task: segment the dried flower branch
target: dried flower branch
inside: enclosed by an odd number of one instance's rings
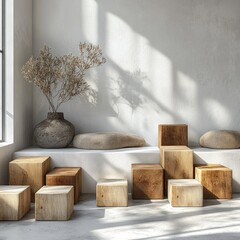
[[[48,100],[49,104],[50,111],[55,112],[59,109],[60,105],[70,100],[75,96],[84,94],[89,91],[90,87],[85,79],[85,73],[88,69],[99,66],[105,63],[106,61],[102,54],[100,47],[89,43],[80,43],[79,46],[80,56],[75,56],[71,54],[65,55],[61,57],[53,56],[49,47],[45,46],[40,50],[39,57],[35,58],[31,57],[22,68],[22,72],[25,79],[29,82],[39,87]]]

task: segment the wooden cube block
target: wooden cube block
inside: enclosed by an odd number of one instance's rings
[[[193,179],[195,179],[195,168],[198,167],[206,166],[209,164],[205,163],[201,163],[203,164],[193,164]]]
[[[163,169],[160,164],[132,164],[132,198],[135,199],[163,199],[163,174]]]
[[[31,199],[33,203],[34,201],[35,194],[44,184],[45,186],[45,177],[46,173],[50,170],[50,157],[21,157],[14,160],[9,163],[9,185],[30,185],[31,189]]]
[[[128,206],[128,184],[126,179],[100,179],[97,184],[96,189],[96,205],[100,207],[102,206],[107,207],[111,207],[116,206],[114,207],[124,206]]]
[[[28,186],[11,186],[7,185],[5,186],[0,186],[0,220],[18,220],[22,218],[29,210],[31,206],[31,194],[30,187]]]
[[[218,199],[216,198],[223,199],[231,199],[232,197],[232,170],[224,166],[215,164],[210,164],[206,166],[195,167],[195,177],[203,186],[203,197],[207,199],[211,198]]]
[[[59,185],[70,185],[74,186],[74,203],[77,203],[79,200],[81,189],[82,181],[81,172],[81,168],[73,167],[67,167],[61,168],[63,167],[59,168],[55,168],[50,172],[46,175],[46,185],[50,186]]]
[[[160,156],[161,158],[160,163],[165,171],[165,175],[164,173],[165,179],[165,195],[167,195],[168,183],[168,179],[193,179],[193,151],[189,148],[185,146],[162,146],[160,149]]]
[[[38,220],[69,220],[73,211],[74,199],[74,190],[73,186],[44,186],[36,193],[35,202],[35,219]]]
[[[175,125],[171,124],[173,125],[159,125],[158,128],[158,145],[159,147],[163,146],[178,145],[182,145],[187,146],[188,144],[188,126],[184,124],[179,124]]]
[[[202,186],[197,180],[193,179],[170,179],[172,180],[168,180],[168,199],[172,206],[175,207],[199,206],[203,206],[203,188]]]

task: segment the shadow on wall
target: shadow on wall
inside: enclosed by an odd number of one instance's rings
[[[118,107],[119,104],[124,104],[128,105],[132,112],[143,105],[147,100],[144,94],[140,94],[144,91],[144,82],[149,81],[147,75],[139,70],[134,72],[126,71],[121,71],[121,73],[117,79],[110,76],[107,78],[109,82],[109,86],[107,87],[109,92],[109,98],[112,100],[108,104],[109,112],[112,112],[114,116],[119,114]],[[86,104],[91,108],[97,108],[99,97],[99,90],[95,89],[91,89],[83,96],[81,96],[79,100],[85,105]]]
[[[111,82],[111,84],[112,88],[109,89],[110,95],[112,102],[114,108],[115,105],[117,110],[118,109],[118,105],[121,104],[127,104],[132,111],[133,113],[137,108],[141,108],[141,107],[147,100],[146,96],[143,94],[144,90],[144,82],[149,81],[147,75],[139,70],[136,71],[132,73],[128,71],[122,71],[120,76],[116,79],[113,78],[109,76],[109,82]],[[117,111],[117,114],[119,114],[119,111]]]
[[[158,86],[162,86],[159,90],[159,96],[154,102],[157,106],[156,112],[162,112],[162,103],[173,118],[173,122],[183,121],[190,124],[193,136],[199,136],[208,129],[213,128],[240,129],[240,117],[238,104],[240,87],[239,82],[240,68],[239,53],[240,55],[239,40],[240,32],[237,27],[240,20],[240,16],[236,11],[240,6],[240,2],[232,0],[226,3],[215,0],[209,1],[192,1],[188,0],[180,1],[171,0],[169,1],[163,0],[141,1],[137,0],[129,1],[117,1],[101,0],[97,2],[98,6],[99,40],[106,48],[109,32],[107,26],[109,25],[107,21],[109,13],[120,18],[137,34],[147,39],[150,46],[166,56],[172,61],[172,83],[171,88],[172,104],[168,105],[161,96],[164,91],[164,79],[159,79],[162,83]],[[129,78],[129,74],[122,69],[116,69],[120,76],[117,80],[116,84],[120,87],[119,91],[123,90],[121,97],[113,95],[113,100],[115,104],[123,100],[133,109],[140,105],[153,94],[146,90],[141,83],[136,87],[134,81],[130,83]],[[128,94],[124,94],[131,88],[131,84],[136,90],[136,94],[132,93]],[[107,87],[109,83],[112,79],[106,76],[105,83],[101,87]],[[154,64],[154,58],[149,63],[149,70]],[[117,39],[111,39],[111,41],[117,41]],[[161,116],[158,121],[161,122]]]

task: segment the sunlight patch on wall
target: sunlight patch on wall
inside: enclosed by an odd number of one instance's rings
[[[150,79],[151,79],[150,91],[157,100],[164,108],[171,109],[173,106],[173,73],[172,63],[170,59],[166,56],[160,52],[153,48],[151,48],[151,60],[149,64],[149,68],[148,70]]]
[[[106,13],[106,30],[107,28],[106,37],[105,35],[106,39],[105,49],[107,53],[108,58],[115,62],[118,62],[120,67],[123,69],[129,69],[133,68],[134,62],[136,63],[137,57],[133,51],[134,47],[133,43],[137,41],[135,33],[132,30],[123,20],[113,14],[109,13]]]
[[[214,122],[215,126],[221,128],[223,128],[224,127],[229,129],[231,121],[231,117],[229,112],[221,103],[214,99],[206,99],[204,102],[204,106],[208,114],[209,115],[205,117],[208,117],[210,121]]]
[[[184,73],[180,71],[177,71],[175,93],[177,98],[176,103],[178,107],[178,112],[180,116],[181,116],[183,120],[186,119],[185,121],[188,121],[192,123],[196,123],[198,115],[197,100],[197,89],[196,82],[190,77]]]
[[[82,21],[80,26],[78,27],[81,27],[83,32],[84,32],[84,36],[87,40],[87,41],[97,44],[99,36],[98,35],[98,6],[96,2],[92,0],[88,0],[90,1],[82,1],[82,8],[81,15]]]
[[[183,100],[187,101],[185,102],[187,103],[190,99],[193,100],[196,96],[197,91],[196,87],[196,83],[192,78],[180,71],[178,71],[177,74],[177,82],[178,88],[180,91],[181,94],[182,92],[184,96]]]

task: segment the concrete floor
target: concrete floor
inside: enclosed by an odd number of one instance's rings
[[[129,207],[109,208],[96,208],[94,195],[83,195],[81,201],[74,207],[74,211],[71,220],[62,222],[60,221],[34,221],[34,206],[31,210],[21,221],[15,222],[10,221],[0,222],[0,240],[84,240],[130,240],[138,239],[143,240],[166,239],[180,239],[193,240],[212,239],[223,240],[240,239],[240,194],[233,195],[233,200],[204,200],[204,207],[190,208],[172,208],[169,204],[167,200],[151,201],[143,200],[139,201],[133,200],[129,200]]]

